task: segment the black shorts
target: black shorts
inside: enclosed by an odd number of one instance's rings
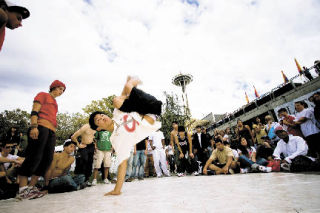
[[[123,112],[136,112],[143,115],[147,114],[151,114],[160,115],[161,113],[162,106],[162,102],[158,100],[153,96],[144,92],[141,90],[134,87],[131,92],[129,98],[125,100],[119,110]]]

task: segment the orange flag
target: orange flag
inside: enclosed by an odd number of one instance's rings
[[[247,103],[249,103],[249,99],[247,93],[245,91],[245,95]]]
[[[303,73],[302,69],[298,62],[297,62],[296,58],[294,58],[298,71],[301,76]]]
[[[259,95],[255,87],[256,86],[252,86],[254,87],[254,92],[257,99],[259,96]]]
[[[284,80],[284,83],[288,83],[289,81],[287,77],[281,69],[282,76]]]

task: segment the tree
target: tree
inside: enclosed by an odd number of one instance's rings
[[[83,125],[89,121],[86,120],[88,120],[87,116],[84,115],[80,113],[71,113],[73,114],[65,113],[58,113],[57,116],[57,120],[58,126],[56,132],[56,140],[57,145],[61,145],[67,139],[76,131]]]
[[[28,125],[29,123],[30,117],[29,113],[18,108],[19,109],[11,110],[4,110],[6,111],[0,113],[0,138],[6,137],[5,136],[6,134],[9,129],[13,126],[17,127],[17,131],[26,133],[28,129]]]
[[[177,95],[175,94],[171,94],[170,96],[167,92],[163,92],[166,97],[166,101],[163,105],[163,108],[161,118],[162,125],[161,130],[164,134],[166,138],[170,138],[170,133],[172,129],[172,123],[173,121],[177,121],[179,125],[181,125],[185,126],[186,122],[190,119],[190,115],[185,113],[183,106],[179,105],[179,100]]]
[[[104,98],[101,100],[95,101],[95,100],[91,102],[92,103],[88,105],[82,110],[89,116],[92,112],[96,111],[100,111],[105,112],[111,119],[112,117],[114,108],[113,103],[113,98],[116,96],[114,95],[110,96],[106,98]]]

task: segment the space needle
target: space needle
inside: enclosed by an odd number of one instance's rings
[[[181,73],[172,78],[172,82],[173,84],[182,88],[182,98],[184,106],[185,113],[190,115],[190,111],[189,107],[187,94],[186,91],[186,86],[193,81],[193,76],[189,74],[183,74]]]

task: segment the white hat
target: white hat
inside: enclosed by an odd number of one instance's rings
[[[6,0],[4,1],[6,2],[8,11],[15,12],[17,12],[21,14],[23,19],[25,19],[29,17],[30,15],[30,13],[28,9],[24,7],[20,6],[18,6],[18,5]]]

